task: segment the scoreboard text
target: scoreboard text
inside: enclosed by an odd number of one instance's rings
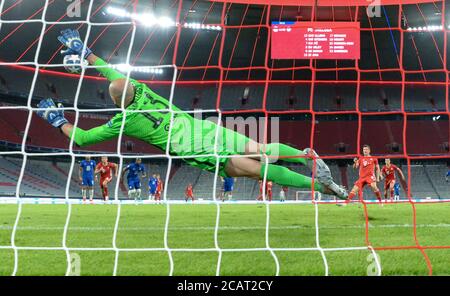
[[[272,22],[271,55],[271,59],[360,59],[360,26],[359,22],[289,22]]]

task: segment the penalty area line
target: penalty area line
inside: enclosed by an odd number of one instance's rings
[[[57,231],[64,230],[63,226],[46,227],[32,226],[18,226],[16,230],[20,230],[27,231],[25,230],[42,231]],[[85,231],[89,232],[102,231],[113,231],[115,227],[83,227],[74,226],[69,227],[69,231]],[[174,227],[169,227],[170,230],[180,231],[189,230],[187,231],[204,230],[215,230],[215,226],[201,226],[197,227],[189,226],[178,226]],[[235,230],[265,230],[266,226],[220,226],[219,229],[232,231]],[[164,226],[158,227],[119,227],[119,231],[162,231],[166,228]],[[321,225],[319,229],[365,229],[365,224],[359,225],[343,225],[339,226],[335,225]],[[312,226],[305,226],[295,225],[293,226],[270,226],[269,230],[293,230],[297,229],[312,230],[316,227]],[[369,224],[369,228],[373,229],[380,228],[411,228],[415,226],[412,224],[387,224],[377,225]],[[416,228],[450,228],[450,224],[440,223],[438,224],[417,224]],[[0,225],[0,230],[12,230],[14,226],[6,225]]]

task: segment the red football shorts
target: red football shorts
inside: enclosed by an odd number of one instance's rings
[[[111,178],[103,178],[105,179],[100,179],[100,186],[103,187],[103,183],[106,181],[108,184],[111,180]]]
[[[384,190],[385,188],[385,190],[389,189],[391,183],[395,183],[395,180],[385,180]]]
[[[354,185],[358,187],[361,191],[364,187],[364,186],[372,184],[374,182],[376,182],[376,180],[375,176],[371,176],[369,177],[361,178],[356,181]]]

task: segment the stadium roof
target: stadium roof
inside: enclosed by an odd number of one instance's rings
[[[81,0],[80,16],[67,16],[68,2],[49,0],[45,18],[48,23],[43,29],[41,22],[35,22],[43,17],[45,0],[19,1],[5,0],[1,20],[19,20],[19,23],[3,23],[0,32],[0,55],[3,62],[32,62],[38,46],[40,31],[45,30],[38,58],[40,64],[58,64],[63,61],[59,53],[60,45],[56,38],[60,30],[67,28],[78,28],[84,37],[88,26],[82,23],[60,24],[64,22],[84,21],[90,9],[92,27],[90,31],[88,43],[97,54],[112,63],[124,64],[133,34],[132,26],[128,24],[98,25],[103,23],[136,21],[137,27],[130,57],[130,64],[138,66],[163,65],[173,64],[174,49],[177,48],[176,63],[180,68],[179,79],[216,80],[221,72],[215,67],[204,69],[181,69],[181,67],[219,66],[220,44],[225,31],[222,66],[231,68],[254,67],[264,67],[268,29],[265,24],[279,20],[312,21],[361,21],[361,61],[351,60],[330,60],[313,62],[315,67],[326,70],[320,73],[322,79],[339,80],[357,80],[357,69],[367,70],[360,79],[367,80],[402,80],[399,63],[403,59],[404,70],[418,71],[407,75],[407,79],[425,81],[445,81],[444,64],[444,34],[449,24],[442,21],[449,16],[442,16],[443,5],[441,1],[418,4],[402,5],[401,10],[398,5],[382,6],[379,17],[368,18],[365,7],[345,6],[319,6],[314,9],[310,6],[272,6],[237,4],[192,0],[183,0],[178,22],[182,28],[178,44],[176,23],[179,0],[159,1],[110,0],[94,1],[91,8],[89,0]],[[278,70],[272,73],[274,79],[311,79],[310,60],[292,60],[274,61],[269,58],[267,67]],[[226,71],[224,79],[266,79],[266,70],[256,68],[239,71]],[[142,78],[149,77],[150,73],[141,73]],[[399,29],[410,30],[402,35]],[[225,26],[220,24],[223,13]],[[436,70],[425,74],[423,70]],[[63,71],[61,67],[52,70]]]

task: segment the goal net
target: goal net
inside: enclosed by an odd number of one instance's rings
[[[440,187],[435,176],[441,176],[442,161],[448,160],[449,121],[447,43],[448,31],[446,1],[420,1],[416,4],[399,4],[373,7],[378,16],[371,17],[365,6],[315,6],[314,1],[304,6],[262,5],[248,2],[178,0],[149,2],[136,0],[6,1],[0,3],[0,85],[1,173],[0,223],[0,263],[0,274],[51,274],[54,265],[57,274],[130,274],[296,275],[303,274],[329,275],[342,274],[383,275],[385,257],[390,274],[433,274],[434,266],[429,254],[448,248],[450,242],[433,237],[430,244],[419,236],[429,229],[443,230],[428,220],[423,203],[438,212],[449,191]],[[330,165],[334,179],[350,188],[357,177],[351,167],[363,144],[370,143],[376,158],[390,157],[404,172],[408,185],[401,191],[402,204],[379,206],[376,200],[354,199],[361,207],[336,207],[337,200],[316,191],[289,191],[283,204],[276,198],[283,189],[274,183],[272,201],[267,199],[267,189],[263,185],[262,201],[257,201],[259,190],[257,181],[236,179],[232,197],[222,201],[223,181],[219,176],[222,158],[239,158],[243,155],[220,155],[218,148],[218,128],[214,136],[214,154],[178,156],[170,152],[170,139],[158,149],[124,134],[126,119],[145,112],[152,123],[157,123],[151,112],[126,109],[123,92],[121,107],[110,102],[107,82],[94,68],[114,69],[125,75],[127,83],[133,78],[146,84],[155,92],[168,99],[169,105],[157,111],[172,115],[166,130],[172,135],[175,118],[184,112],[198,119],[219,123],[238,119],[245,123],[242,133],[262,143],[283,142],[299,148],[314,147]],[[362,44],[367,44],[369,53],[358,60],[276,60],[271,58],[272,21],[358,21]],[[101,144],[81,148],[36,116],[38,102],[46,96],[64,104],[67,119],[76,127],[87,129],[106,123],[117,113],[123,114],[118,137]],[[102,155],[117,164],[117,175],[110,185],[110,201],[101,201],[98,179],[95,184],[94,207],[83,203],[79,187],[79,162],[88,156],[99,162]],[[60,31],[69,28],[79,30],[84,43],[107,62],[106,66],[83,66],[80,75],[65,72],[60,52],[63,47],[56,39]],[[124,167],[140,157],[146,169],[140,198],[129,198]],[[149,199],[148,177],[159,174],[163,185],[160,204]],[[213,173],[190,167],[184,161],[215,158]],[[387,229],[400,233],[401,241],[384,237]],[[293,164],[288,168],[309,176],[304,166]],[[266,155],[254,153],[265,165],[274,161]],[[359,269],[347,264],[349,256],[357,257]],[[187,262],[191,255],[199,262],[200,271]],[[394,268],[395,263],[413,258],[410,265]],[[257,135],[249,135],[246,126],[256,126]],[[187,186],[192,183],[193,199],[187,198]],[[420,161],[437,161],[431,168]],[[265,170],[263,184],[268,182]],[[439,272],[445,273],[437,262]]]
[[[312,192],[310,191],[296,191],[295,201],[310,201],[312,194]],[[322,197],[320,192],[314,192],[314,201],[321,201]]]

